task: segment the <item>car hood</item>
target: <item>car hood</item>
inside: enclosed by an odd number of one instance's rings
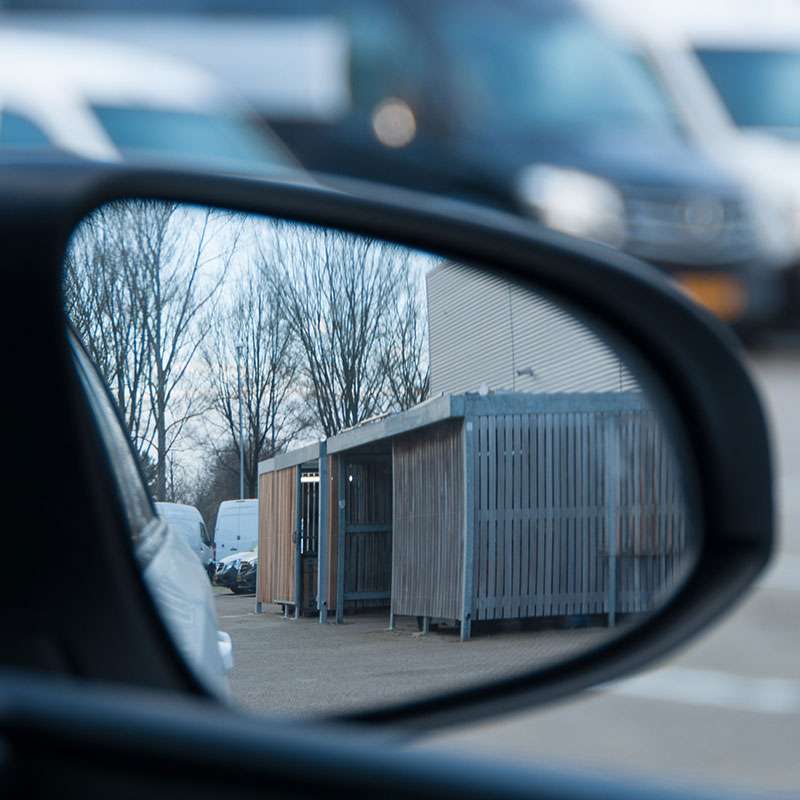
[[[224,557],[217,562],[226,566],[233,563],[236,561],[246,560],[256,557],[256,551],[238,551],[237,552]]]
[[[534,164],[548,164],[582,171],[605,178],[615,184],[729,195],[739,191],[735,178],[700,150],[682,139],[679,135],[653,134],[647,131],[623,132],[607,132],[586,130],[547,135],[532,135],[507,138],[503,148],[497,148],[496,143],[487,151],[485,142],[471,144],[465,156],[486,159],[486,152],[492,152],[507,180],[513,181],[524,167]]]
[[[717,141],[713,150],[731,164],[741,178],[757,188],[768,189],[775,189],[791,194],[800,200],[800,143],[796,144],[781,141],[757,132],[732,136],[724,142]]]

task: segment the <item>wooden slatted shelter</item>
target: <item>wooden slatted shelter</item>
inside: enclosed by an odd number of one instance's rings
[[[548,394],[502,393],[439,396],[410,410],[347,430],[305,451],[286,454],[261,465],[260,499],[265,527],[280,526],[273,534],[265,530],[263,542],[274,552],[259,551],[259,568],[271,572],[268,581],[259,581],[259,601],[276,602],[283,586],[293,586],[300,607],[304,572],[297,566],[295,584],[289,581],[286,551],[288,513],[275,504],[297,503],[284,471],[316,468],[319,473],[319,530],[328,534],[320,539],[317,566],[317,605],[322,621],[332,609],[340,622],[347,609],[365,605],[390,605],[390,620],[402,615],[459,622],[463,639],[469,638],[472,621],[605,613],[612,625],[618,612],[648,612],[686,569],[686,518],[677,467],[657,419],[637,392]],[[296,515],[295,529],[304,524]]]

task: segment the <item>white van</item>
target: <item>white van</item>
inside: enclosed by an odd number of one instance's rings
[[[237,553],[256,549],[258,536],[258,501],[254,499],[224,501],[220,504],[216,524],[214,540],[216,547],[216,556],[217,562],[227,556]]]
[[[187,543],[198,557],[204,567],[208,570],[209,565],[213,560],[213,544],[210,538],[201,514],[198,509],[192,506],[178,503],[164,502],[156,502],[156,508],[158,513]]]

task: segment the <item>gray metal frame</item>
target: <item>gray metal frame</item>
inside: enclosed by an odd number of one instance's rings
[[[328,605],[327,601],[328,579],[328,513],[329,491],[327,443],[323,441],[318,444],[317,453],[319,464],[319,526],[317,592],[317,603],[319,611],[319,622],[324,625],[327,621]]]

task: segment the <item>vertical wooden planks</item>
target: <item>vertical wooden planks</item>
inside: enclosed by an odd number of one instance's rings
[[[397,615],[436,617],[453,620],[461,620],[464,585],[464,530],[466,510],[465,477],[466,464],[462,436],[462,421],[453,420],[397,437],[393,443],[394,501],[392,511],[392,614]],[[476,581],[472,581],[471,593],[474,598]]]

